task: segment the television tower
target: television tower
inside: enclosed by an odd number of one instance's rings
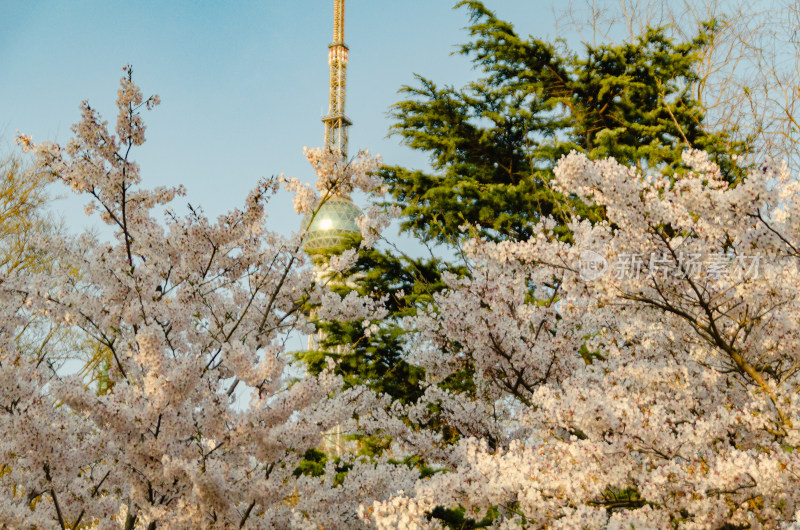
[[[329,112],[322,120],[325,127],[325,148],[339,154],[341,163],[347,163],[348,129],[352,123],[345,114],[346,78],[346,70],[348,59],[348,48],[344,42],[345,0],[334,0],[334,22],[333,41],[329,46],[330,81],[329,86]],[[302,228],[307,230],[303,248],[311,255],[320,255],[325,251],[336,247],[353,237],[360,237],[361,232],[355,220],[362,215],[361,210],[345,195],[336,193],[312,212],[307,214],[302,223]],[[318,271],[322,276],[326,271],[324,267]]]
[[[348,128],[352,123],[345,114],[346,80],[346,71],[349,49],[344,42],[345,0],[334,0],[334,20],[333,41],[329,46],[329,63],[330,73],[328,114],[322,119],[325,127],[324,143],[326,148],[339,155],[339,161],[343,164],[347,164]],[[301,227],[307,231],[303,246],[306,252],[313,257],[319,257],[347,242],[351,242],[360,238],[361,232],[355,220],[363,214],[349,197],[342,194],[336,193],[323,203],[316,205],[313,211],[305,215]],[[347,446],[342,434],[341,426],[338,425],[328,433],[321,447],[326,451],[340,456]],[[308,337],[308,351],[318,350],[325,337],[325,333],[321,330]],[[330,272],[325,260],[318,260],[314,266],[318,278],[322,281]],[[342,356],[347,349],[347,345],[336,345],[337,355]]]
[[[345,0],[334,0],[334,20],[333,41],[329,46],[330,85],[329,90],[329,107],[328,114],[322,120],[325,125],[325,146],[335,152],[339,152],[344,160],[347,156],[348,128],[352,123],[345,114],[346,82],[346,72],[349,48],[344,42],[345,14]]]

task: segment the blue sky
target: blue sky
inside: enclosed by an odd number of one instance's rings
[[[70,137],[70,127],[79,117],[78,104],[86,98],[112,124],[116,115],[114,103],[122,66],[129,63],[145,95],[160,94],[163,104],[145,115],[148,142],[135,154],[146,186],[185,184],[189,196],[178,201],[200,205],[212,217],[241,204],[258,178],[282,173],[311,182],[314,177],[302,154],[303,146],[319,146],[324,132],[320,119],[327,110],[328,69],[326,48],[332,37],[333,0],[189,1],[0,1],[0,154],[9,152],[16,131],[32,134],[36,142],[47,139],[64,143]],[[450,0],[347,0],[346,42],[350,47],[347,111],[353,122],[349,151],[365,148],[382,155],[387,163],[425,168],[427,159],[386,136],[391,123],[385,111],[400,98],[396,91],[419,73],[441,83],[460,85],[475,77],[466,58],[450,55],[455,45],[466,41],[467,12],[454,9]],[[513,21],[520,33],[553,38],[554,26],[550,3],[537,0],[486,0],[485,4],[503,18]],[[271,206],[271,227],[285,233],[295,230],[299,222],[285,196]],[[66,199],[55,204],[73,230],[96,223],[84,217],[80,201]]]

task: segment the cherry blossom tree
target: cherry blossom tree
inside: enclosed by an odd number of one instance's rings
[[[576,219],[569,225],[570,241],[557,238],[552,221],[541,223],[530,241],[496,243],[474,238],[465,247],[471,269],[470,278],[447,277],[448,287],[423,314],[405,323],[416,336],[409,360],[425,369],[428,390],[419,402],[396,412],[423,426],[435,419],[448,424],[460,435],[455,444],[434,435],[409,437],[395,424],[395,437],[441,471],[388,500],[362,505],[362,515],[380,528],[435,528],[443,526],[442,509],[500,528],[800,528],[800,183],[780,164],[763,164],[741,184],[732,188],[703,152],[684,153],[685,170],[676,178],[644,174],[610,160],[592,161],[574,152],[558,162],[555,186],[605,210],[607,221],[594,224]],[[470,374],[470,385],[447,390],[442,383],[458,372]]]
[[[404,468],[351,456],[327,464],[320,477],[297,473],[303,454],[320,444],[322,435],[336,425],[352,430],[357,417],[384,402],[361,387],[339,392],[343,382],[330,371],[292,382],[282,354],[288,334],[313,332],[300,310],[309,300],[322,305],[320,311],[359,319],[372,314],[370,299],[342,301],[317,281],[302,248],[302,234],[288,238],[266,229],[268,200],[277,192],[281,179],[263,180],[249,195],[243,208],[209,221],[198,208],[181,217],[167,206],[184,188],[141,189],[140,169],[130,155],[146,140],[141,111],[159,104],[157,95],[145,100],[127,68],[118,93],[116,130],[110,130],[94,108],[83,102],[82,117],[66,147],[19,137],[24,147],[35,151],[40,169],[91,200],[86,213],[97,213],[116,233],[109,243],[89,234],[41,238],[34,243],[47,251],[53,264],[47,274],[2,278],[0,296],[0,527],[73,528],[97,525],[102,528],[301,527],[349,528],[365,524],[358,517],[357,506],[366,499],[380,499],[415,478]],[[36,314],[79,331],[109,354],[108,387],[99,390],[78,375],[65,375],[48,364],[49,347],[33,355],[18,350],[13,339],[25,314]],[[331,153],[311,149],[307,156],[319,175],[318,193],[286,178],[287,185],[298,190],[297,208],[306,211],[340,189],[375,190],[382,182],[371,174],[381,162],[364,154],[345,164]],[[241,392],[252,399],[243,406],[234,399]]]

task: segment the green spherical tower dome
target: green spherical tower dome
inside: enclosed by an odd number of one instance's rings
[[[301,229],[309,228],[304,243],[304,249],[310,254],[318,254],[325,250],[341,245],[349,237],[355,236],[360,237],[361,231],[355,221],[363,213],[349,198],[339,197],[330,197],[317,211],[317,207],[303,218]],[[318,212],[313,216],[314,210]]]

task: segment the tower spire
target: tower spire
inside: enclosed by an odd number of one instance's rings
[[[329,90],[329,112],[322,120],[325,125],[325,146],[335,152],[339,152],[342,158],[347,158],[348,128],[352,123],[345,114],[346,78],[346,70],[348,59],[348,48],[344,42],[345,16],[345,0],[334,0],[334,20],[333,41],[329,46],[330,85]]]

